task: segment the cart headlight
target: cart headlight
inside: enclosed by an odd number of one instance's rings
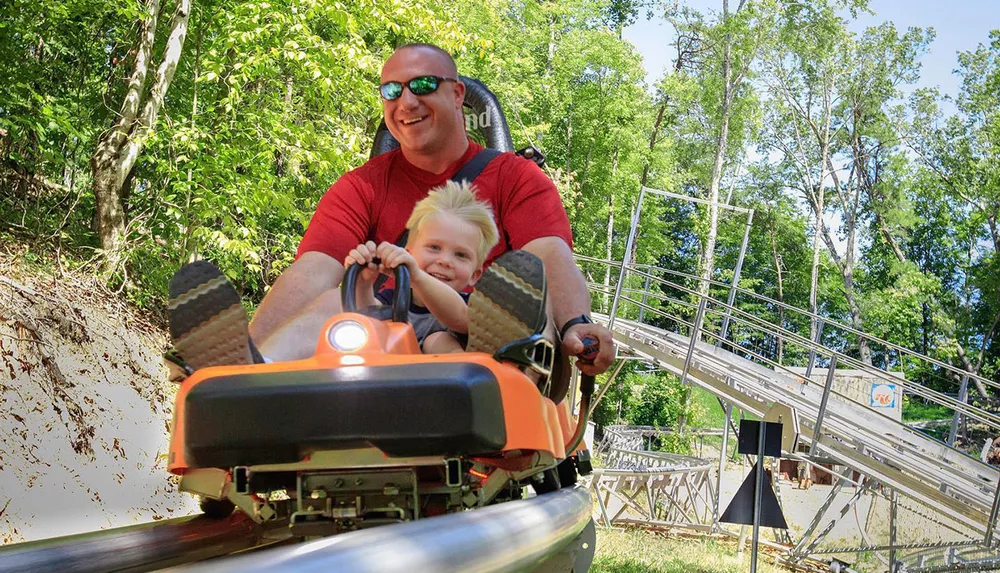
[[[343,352],[349,352],[357,350],[367,343],[368,334],[363,325],[355,321],[348,320],[339,322],[331,327],[328,333],[328,339],[331,345],[336,349]]]

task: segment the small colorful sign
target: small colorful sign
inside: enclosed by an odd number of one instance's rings
[[[896,399],[897,391],[896,384],[890,383],[873,383],[871,387],[870,408],[894,409],[896,406]]]

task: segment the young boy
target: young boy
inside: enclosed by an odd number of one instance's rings
[[[380,272],[389,274],[401,263],[410,268],[413,297],[409,319],[425,353],[457,352],[463,349],[456,336],[468,332],[466,351],[492,354],[504,345],[541,332],[546,323],[546,288],[543,264],[537,257],[524,250],[511,250],[496,259],[484,273],[483,264],[490,250],[499,241],[490,206],[477,200],[469,185],[446,183],[416,205],[406,226],[410,233],[406,249],[387,243],[377,246],[372,242],[359,245],[346,257],[345,266],[357,262],[368,266],[359,278],[356,293],[358,307],[378,305],[371,285]],[[216,266],[205,260],[184,265],[170,281],[168,310],[171,337],[179,357],[169,359],[185,368],[178,377],[208,366],[294,360],[311,356],[316,334],[300,332],[301,325],[289,324],[269,339],[258,349],[249,338],[247,317],[236,290]],[[384,306],[368,313],[382,320],[390,318],[391,291],[378,294]],[[469,296],[460,292],[473,284],[477,289]],[[306,342],[294,345],[280,336]],[[382,265],[376,266],[372,260],[380,256]]]
[[[386,242],[376,246],[372,241],[359,245],[349,253],[344,262],[345,268],[355,263],[368,267],[360,274],[356,292],[358,308],[391,304],[392,290],[373,293],[373,284],[380,273],[391,274],[398,265],[405,265],[410,272],[412,298],[409,319],[424,352],[431,354],[463,351],[463,346],[455,336],[469,333],[468,296],[461,291],[476,284],[483,272],[483,264],[488,254],[498,241],[498,234],[490,206],[477,200],[471,185],[449,182],[429,192],[426,198],[417,203],[406,225],[409,234],[405,248]],[[376,310],[372,313],[381,319],[384,313]],[[378,266],[373,261],[377,256],[381,260]]]

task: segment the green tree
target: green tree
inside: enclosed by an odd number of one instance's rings
[[[125,94],[119,111],[112,126],[99,137],[91,162],[98,234],[105,259],[105,270],[111,272],[116,270],[121,259],[126,220],[122,195],[126,180],[138,160],[140,152],[151,134],[178,65],[185,41],[191,7],[191,0],[177,0],[169,25],[161,59],[150,81],[154,45],[157,43],[158,21],[161,9],[160,0],[146,0],[142,6],[142,14],[138,21],[136,38],[130,52],[133,56]]]
[[[1000,84],[1000,31],[992,31],[989,45],[981,45],[974,51],[960,53],[958,74],[963,79],[956,103],[958,114],[945,119],[937,104],[937,95],[929,91],[917,92],[910,101],[914,117],[908,142],[911,150],[915,151],[925,171],[921,174],[918,198],[926,207],[927,224],[936,227],[919,229],[925,237],[936,239],[923,245],[912,257],[937,275],[949,290],[943,299],[945,312],[936,315],[925,308],[923,323],[938,322],[936,330],[940,333],[939,350],[970,372],[994,376],[997,368],[997,332],[1000,327],[1000,283],[997,278],[1000,267],[1000,234],[997,229],[1000,204],[995,189],[1000,179],[1000,157],[996,144],[1000,135],[1000,118],[997,111],[1000,100],[997,89]],[[986,389],[980,386],[978,390],[985,395]]]
[[[716,26],[705,31],[710,56],[704,60],[708,68],[702,74],[704,89],[721,91],[713,98],[719,103],[717,108],[705,106],[715,135],[714,158],[706,197],[709,201],[706,236],[699,265],[702,279],[698,291],[707,295],[715,264],[715,254],[718,230],[719,208],[719,191],[730,141],[730,130],[747,129],[748,121],[734,120],[733,116],[742,112],[736,98],[752,101],[752,95],[742,92],[755,60],[771,40],[774,19],[777,15],[777,4],[764,0],[754,1],[741,0],[731,14],[729,0],[722,0],[722,13]],[[742,143],[744,133],[734,133],[736,142]]]

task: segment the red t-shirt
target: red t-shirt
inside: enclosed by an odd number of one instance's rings
[[[395,243],[402,232],[415,204],[426,196],[429,190],[446,182],[484,147],[470,140],[469,148],[463,156],[441,174],[434,174],[418,168],[409,163],[398,148],[373,158],[360,167],[345,174],[323,195],[298,248],[297,257],[308,251],[322,252],[342,263],[351,249],[371,238],[377,245],[384,241]],[[568,218],[555,185],[544,174],[535,163],[510,153],[504,153],[491,161],[474,182],[477,198],[491,204],[501,239],[486,258],[487,265],[505,251],[520,248],[534,239],[551,236],[561,238],[572,248],[572,237]]]

